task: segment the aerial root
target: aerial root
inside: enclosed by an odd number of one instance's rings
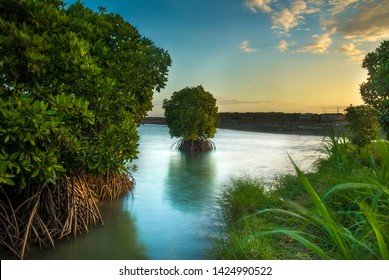
[[[124,194],[132,191],[135,183],[134,179],[129,173],[117,174],[108,172],[100,176],[95,176],[83,170],[71,170],[54,186],[27,187],[21,194],[14,195],[11,199],[12,190],[3,189],[0,193],[0,245],[18,258],[23,259],[30,246],[39,247],[55,246],[55,240],[74,237],[88,231],[91,225],[104,224],[98,206],[99,201],[116,199]]]
[[[185,152],[209,151],[216,149],[215,145],[210,139],[206,138],[199,138],[195,140],[189,140],[181,139],[179,140],[174,144],[178,150]]]

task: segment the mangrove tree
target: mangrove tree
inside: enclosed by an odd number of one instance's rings
[[[117,14],[109,13],[104,8],[94,11],[77,2],[69,7],[62,0],[0,0],[0,214],[2,218],[0,224],[0,244],[22,259],[29,243],[33,241],[40,245],[53,244],[55,239],[65,238],[87,230],[90,224],[102,222],[95,201],[99,199],[112,199],[130,190],[133,185],[132,177],[127,172],[127,163],[136,158],[138,142],[137,126],[152,107],[153,93],[165,87],[171,59],[168,53],[140,34],[137,29]]]
[[[165,99],[163,105],[164,113],[171,137],[180,137],[177,146],[180,151],[205,151],[214,149],[215,147],[210,138],[214,137],[218,123],[218,108],[216,105],[216,99],[200,85],[196,87],[188,87],[173,93],[170,100]]]

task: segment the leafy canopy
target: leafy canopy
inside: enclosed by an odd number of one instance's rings
[[[215,135],[218,122],[218,108],[216,105],[216,99],[200,85],[196,87],[187,87],[179,91],[174,92],[170,100],[165,99],[163,102],[163,107],[165,110],[165,118],[169,128],[169,132],[172,137],[179,137],[185,140],[190,140],[194,141],[201,138],[207,139],[211,138]]]
[[[66,9],[63,0],[0,0],[0,184],[25,186],[32,182],[52,183],[69,168],[82,168],[97,173],[112,171],[119,172],[124,170],[126,162],[135,158],[137,154],[138,137],[136,129],[142,119],[152,107],[153,92],[164,88],[167,81],[167,75],[171,60],[167,52],[155,46],[149,39],[142,37],[136,29],[117,14],[108,13],[102,8],[97,12],[90,10],[78,2]]]
[[[362,66],[364,68],[368,71],[368,75],[367,82],[361,84],[360,89],[361,96],[363,100],[366,104],[370,105],[377,109],[381,107],[383,101],[389,99],[389,41],[383,41],[380,45],[375,51],[368,53],[363,61]]]
[[[378,110],[378,119],[381,126],[386,135],[387,139],[389,139],[389,41],[383,41],[376,50],[367,54],[363,62],[362,67],[368,70],[368,77],[367,82],[361,84],[360,89],[360,93],[362,98],[365,103]]]

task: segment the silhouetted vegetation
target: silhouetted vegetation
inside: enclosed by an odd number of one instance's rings
[[[289,113],[263,112],[249,113],[218,113],[219,122],[218,123],[218,128],[252,131],[260,132],[283,133],[299,134],[318,135],[329,135],[329,129],[331,124],[336,134],[340,135],[345,128],[347,123],[344,118],[344,114],[311,114]],[[166,124],[165,118],[161,117],[146,117],[143,121],[143,123],[154,124]]]

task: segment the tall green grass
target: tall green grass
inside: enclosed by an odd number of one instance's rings
[[[222,197],[221,209],[229,219],[223,219],[228,224],[224,241],[219,248],[219,254],[223,258],[235,258],[248,259],[254,256],[253,252],[262,252],[264,248],[274,254],[256,254],[268,259],[295,259],[299,258],[328,259],[389,259],[388,247],[389,235],[389,142],[378,142],[358,151],[343,137],[332,135],[326,145],[327,158],[321,161],[317,172],[312,174],[304,174],[291,158],[291,162],[296,172],[296,176],[285,176],[277,180],[271,193],[258,181],[261,198],[256,200],[257,195],[253,195],[254,190],[247,187],[247,185],[257,185],[252,181],[236,179]],[[241,249],[243,245],[250,254],[243,254]],[[250,201],[251,207],[245,208],[245,200]],[[254,244],[266,242],[266,246],[258,247]],[[235,193],[239,193],[239,200],[235,199]],[[225,255],[226,247],[230,253]],[[248,208],[253,212],[247,213]],[[252,247],[248,246],[250,240]]]

